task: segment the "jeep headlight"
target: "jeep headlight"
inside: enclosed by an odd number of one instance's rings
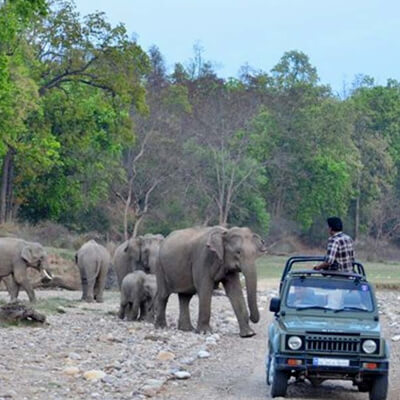
[[[362,348],[365,353],[370,354],[374,353],[377,349],[377,345],[376,341],[369,339],[370,340],[365,340],[362,344]]]
[[[288,347],[292,350],[299,350],[302,346],[302,340],[300,337],[296,336],[290,336],[288,340]]]

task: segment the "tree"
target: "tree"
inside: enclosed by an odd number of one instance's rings
[[[62,222],[82,220],[80,214],[85,213],[101,199],[107,198],[109,185],[114,173],[118,173],[118,160],[126,143],[134,142],[133,127],[129,113],[132,106],[139,112],[147,112],[143,78],[149,67],[148,57],[134,41],[129,40],[124,25],[113,27],[106,21],[102,12],[89,15],[82,21],[71,2],[57,2],[46,16],[37,18],[25,36],[30,58],[24,57],[30,68],[30,77],[35,90],[37,102],[36,111],[31,107],[21,119],[21,132],[29,129],[29,133],[14,136],[19,143],[25,144],[23,153],[14,145],[16,165],[18,169],[15,179],[19,182],[17,196],[22,215],[34,221],[43,218],[51,218]],[[32,147],[33,157],[39,158],[40,153],[52,158],[53,162],[42,159],[40,163],[44,167],[32,175],[26,155],[26,146],[33,143],[41,144],[41,149]],[[12,199],[13,195],[8,191],[4,197]],[[23,89],[24,96],[29,91]],[[19,77],[18,82],[23,82]]]

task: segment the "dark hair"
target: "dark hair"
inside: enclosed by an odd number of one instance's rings
[[[329,217],[331,218],[327,218],[327,221],[328,225],[333,231],[338,232],[342,231],[343,227],[342,220],[338,217]]]

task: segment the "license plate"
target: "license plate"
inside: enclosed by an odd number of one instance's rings
[[[340,359],[322,358],[313,358],[313,365],[316,366],[325,366],[342,367],[346,367],[350,365],[350,361],[345,359]]]

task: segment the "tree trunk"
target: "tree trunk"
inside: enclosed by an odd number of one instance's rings
[[[134,227],[132,235],[132,238],[135,238],[137,235],[139,227],[144,217],[144,215],[141,215],[136,221]]]
[[[355,213],[354,230],[354,240],[355,242],[358,238],[359,230],[359,223],[360,215],[359,217],[360,209],[360,196],[358,195],[356,199],[355,209]]]
[[[360,215],[360,177],[359,175],[357,182],[357,193],[358,193],[356,198],[355,209],[354,229],[354,240],[355,242],[358,238],[359,231]]]
[[[4,158],[2,168],[1,184],[0,193],[0,224],[5,223],[9,214],[9,209],[12,208],[12,203],[13,191],[12,187],[13,175],[13,157],[15,153],[13,149],[9,148]]]

